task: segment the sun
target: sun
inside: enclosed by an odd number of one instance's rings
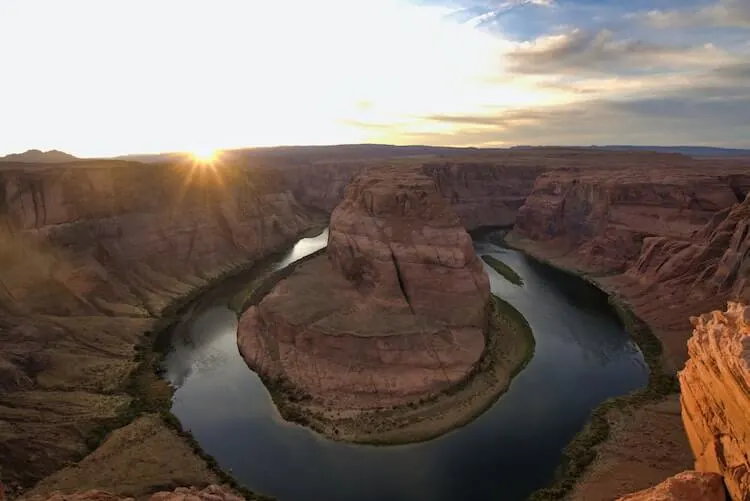
[[[193,149],[190,153],[192,157],[197,163],[206,164],[211,164],[215,162],[218,158],[218,151],[214,149],[206,148],[201,148],[197,149]]]

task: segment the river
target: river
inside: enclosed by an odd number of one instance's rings
[[[478,255],[490,254],[513,268],[525,281],[522,287],[513,285],[486,265],[493,293],[511,303],[526,317],[534,332],[537,347],[532,361],[513,381],[509,389],[490,409],[468,425],[425,443],[386,447],[337,443],[280,418],[261,380],[246,366],[236,347],[237,316],[227,307],[229,297],[243,286],[243,279],[220,285],[198,302],[171,337],[172,349],[163,363],[164,376],[175,388],[172,411],[206,451],[215,457],[221,466],[249,489],[289,501],[422,501],[521,500],[549,482],[561,456],[561,450],[584,424],[591,410],[603,401],[646,385],[648,377],[647,365],[607,301],[607,296],[586,282],[478,237],[474,242]],[[273,266],[280,268],[326,245],[327,231],[316,237],[302,240]]]

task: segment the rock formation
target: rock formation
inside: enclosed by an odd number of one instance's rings
[[[162,491],[152,494],[146,498],[149,501],[243,501],[245,498],[235,493],[230,489],[216,485],[210,485],[203,489],[180,487],[172,491]],[[120,496],[104,491],[98,490],[91,490],[87,491],[68,494],[60,492],[54,492],[47,496],[35,496],[29,497],[27,501],[135,501],[134,497]]]
[[[259,305],[248,310],[240,321],[238,341],[241,353],[250,366],[266,377],[283,379],[316,401],[344,409],[366,409],[404,404],[440,391],[466,377],[482,353],[489,314],[489,281],[473,250],[471,239],[451,209],[438,192],[434,182],[415,170],[379,169],[362,174],[348,189],[346,198],[332,214],[327,255],[319,257],[299,267],[292,276],[282,281]]]
[[[687,340],[690,335],[689,317],[721,307],[727,300],[748,298],[748,194],[750,190],[750,165],[745,161],[688,160],[677,156],[662,164],[654,157],[638,165],[622,165],[627,159],[619,157],[606,167],[550,170],[538,178],[534,190],[521,209],[509,242],[553,264],[584,274],[624,302],[649,326],[664,348],[662,363],[667,371],[677,371],[688,359]],[[671,454],[658,461],[659,452],[646,453],[642,436],[659,436],[661,451],[682,449],[688,443],[682,432],[670,437],[658,431],[681,428],[677,398],[646,405],[633,414],[648,416],[648,420],[633,419],[630,413],[610,412],[607,417],[613,437],[597,449],[597,459],[573,491],[572,499],[611,499],[612,491],[619,490],[618,494],[647,487],[656,478],[664,478],[692,466],[689,458],[678,460],[686,454]]]
[[[721,474],[733,500],[750,500],[750,307],[730,302],[727,311],[723,313],[718,311],[691,318],[694,326],[694,333],[688,344],[690,357],[680,374],[682,411],[686,431],[696,458],[696,469]]]
[[[187,165],[151,165],[114,161],[81,161],[69,164],[37,165],[10,163],[0,165],[0,464],[4,480],[13,490],[30,485],[89,452],[88,442],[101,426],[113,426],[130,405],[131,396],[124,391],[129,376],[136,365],[134,347],[163,315],[167,306],[219,274],[268,255],[313,224],[272,171],[225,166],[216,172]],[[173,473],[167,468],[159,482],[169,481]],[[205,477],[184,475],[185,479],[201,482]]]
[[[716,474],[687,471],[670,478],[656,486],[642,491],[619,498],[618,501],[724,501],[726,498],[721,477]]]
[[[741,277],[744,244],[748,202],[741,203],[750,190],[750,175],[745,165],[700,166],[691,161],[684,165],[676,164],[657,170],[656,166],[601,169],[579,169],[551,171],[540,176],[531,195],[520,210],[516,226],[509,240],[528,251],[561,266],[596,276],[599,283],[629,302],[637,314],[647,321],[664,345],[669,364],[675,369],[681,367],[687,357],[685,346],[690,333],[688,316],[719,307],[728,299],[742,293],[746,280]],[[663,306],[665,301],[671,305],[666,312]]]

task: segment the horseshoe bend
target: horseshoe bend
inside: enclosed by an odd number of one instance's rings
[[[453,497],[517,499],[748,499],[750,480],[748,313],[750,298],[750,165],[745,158],[697,159],[673,153],[620,152],[583,148],[544,148],[511,150],[421,150],[416,158],[392,149],[361,146],[227,152],[222,165],[207,170],[175,156],[155,162],[108,160],[4,161],[0,170],[0,496],[25,499],[251,499],[278,492],[279,499],[314,499],[304,493],[359,492],[364,500],[392,494],[407,499],[445,499],[428,487],[438,485]]]
[[[366,171],[351,183],[343,200],[332,213],[326,253],[298,267],[240,319],[238,348],[249,365],[275,384],[282,380],[298,405],[285,400],[286,413],[300,413],[330,436],[357,441],[410,441],[428,438],[465,421],[498,396],[533,348],[525,326],[494,318],[499,314],[490,298],[489,280],[473,249],[471,239],[447,201],[440,194],[434,181],[415,168],[383,168]],[[459,383],[465,386],[458,394],[450,395]],[[408,404],[421,404],[416,412]]]

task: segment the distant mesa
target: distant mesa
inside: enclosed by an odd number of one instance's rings
[[[57,150],[51,150],[44,152],[37,149],[31,149],[22,153],[10,154],[0,158],[0,161],[13,162],[36,163],[61,163],[78,160],[78,158],[67,153]]]

